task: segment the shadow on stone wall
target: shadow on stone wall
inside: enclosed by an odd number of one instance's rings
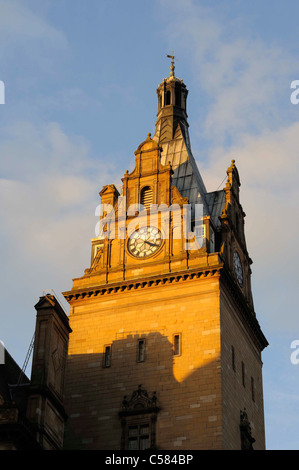
[[[221,448],[221,431],[220,360],[207,362],[202,368],[192,369],[192,359],[182,352],[182,356],[173,356],[173,346],[166,337],[157,331],[147,334],[133,334],[119,335],[111,345],[111,365],[105,368],[103,353],[98,353],[69,356],[66,374],[65,398],[66,410],[69,416],[66,428],[65,448],[111,450],[119,450],[121,445],[121,421],[119,415],[124,397],[128,400],[139,385],[151,396],[155,391],[159,408],[157,419],[157,437],[158,449],[200,449]],[[138,361],[138,340],[145,340],[145,354],[144,361]],[[182,367],[186,373],[184,379],[180,381],[175,378],[182,374]],[[240,409],[236,409],[236,422],[238,422]]]

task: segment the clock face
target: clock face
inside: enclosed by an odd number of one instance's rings
[[[131,254],[136,257],[141,258],[145,258],[155,253],[160,247],[162,243],[162,235],[159,229],[155,227],[148,226],[146,227],[142,227],[132,233],[129,239],[128,244],[128,249]]]
[[[234,269],[237,280],[240,286],[244,285],[243,284],[243,271],[241,261],[237,251],[234,251]]]

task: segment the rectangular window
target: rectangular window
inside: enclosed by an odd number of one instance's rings
[[[128,433],[128,449],[131,450],[138,450],[138,426],[129,426]]]
[[[242,383],[245,388],[245,365],[242,361],[241,365],[242,367]]]
[[[251,390],[252,400],[255,401],[255,392],[254,379],[255,378],[251,377]]]
[[[103,363],[103,367],[105,367],[106,368],[111,366],[111,352],[112,350],[111,345],[106,345],[104,348],[104,354]]]
[[[139,339],[138,342],[137,360],[139,362],[144,362],[145,360],[145,339]]]
[[[173,337],[173,354],[176,355],[181,355],[181,334],[175,334]]]
[[[231,351],[232,367],[233,371],[235,371],[236,370],[235,365],[235,351],[234,346],[231,347]]]
[[[128,427],[128,450],[145,450],[150,448],[150,429],[149,424],[145,423],[137,425],[131,426]]]

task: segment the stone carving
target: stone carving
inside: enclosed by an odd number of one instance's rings
[[[244,411],[240,410],[240,421],[241,443],[241,449],[244,450],[254,450],[253,448],[253,444],[255,440],[252,436],[251,431],[251,427],[246,410],[244,407]]]
[[[122,402],[121,414],[128,414],[136,412],[146,412],[144,411],[153,412],[158,411],[157,402],[156,392],[154,391],[151,398],[149,396],[146,390],[142,389],[142,385],[140,384],[137,390],[133,392],[129,401],[125,395]]]

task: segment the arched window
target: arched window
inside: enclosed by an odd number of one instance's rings
[[[160,95],[159,98],[159,109],[162,108],[162,95]]]
[[[181,106],[181,92],[180,90],[176,90],[175,95],[175,102],[176,106],[182,107]]]
[[[170,105],[171,103],[171,95],[170,90],[167,90],[166,95],[166,105]]]
[[[146,186],[142,189],[141,194],[141,203],[146,209],[150,209],[150,206],[153,202],[153,198],[152,189],[148,186]]]

